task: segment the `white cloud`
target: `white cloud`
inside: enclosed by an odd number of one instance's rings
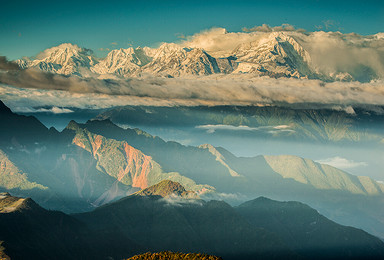
[[[207,193],[200,196],[203,200],[222,200],[227,202],[232,202],[232,203],[236,201],[239,202],[241,202],[249,200],[250,198],[245,195],[238,193],[226,193],[215,192],[211,193]]]
[[[384,105],[384,81],[377,81],[368,83],[350,82],[337,82],[327,83],[317,80],[312,80],[260,77],[249,75],[214,75],[195,78],[175,78],[171,79],[150,77],[124,80],[111,80],[83,79],[76,77],[65,77],[58,75],[47,75],[41,72],[21,71],[20,74],[14,73],[8,74],[3,72],[0,76],[0,80],[9,84],[0,84],[0,98],[7,103],[12,103],[13,107],[37,107],[50,106],[54,107],[107,108],[115,106],[134,105],[146,105],[163,106],[184,105],[188,106],[197,105],[258,105],[303,106],[313,108],[324,107],[344,110],[349,113],[353,113],[353,106]]]
[[[32,107],[15,107],[13,108],[13,112],[34,113],[44,113],[42,112],[49,113],[58,114],[73,113],[74,111],[67,108],[63,108],[54,106],[50,108],[40,108],[36,109]]]
[[[228,125],[217,124],[219,125],[213,125],[209,124],[211,125],[200,125],[195,127],[195,128],[202,129],[207,131],[207,133],[213,133],[217,130],[221,130],[240,131],[264,131],[273,134],[281,132],[294,132],[294,130],[290,129],[289,130],[290,126],[286,125],[269,126],[251,127],[242,125],[238,126]]]
[[[336,156],[336,157],[329,158],[315,161],[322,164],[326,164],[343,170],[345,169],[349,169],[359,167],[365,166],[369,165],[365,162],[356,162],[352,160],[348,160],[348,159]]]

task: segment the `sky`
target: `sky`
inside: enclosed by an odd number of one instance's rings
[[[5,1],[1,4],[0,27],[0,56],[6,56],[10,61],[25,56],[34,56],[45,49],[62,43],[69,42],[94,50],[97,56],[102,57],[107,54],[107,49],[124,48],[142,46],[156,47],[162,42],[176,42],[185,37],[213,27],[223,27],[232,32],[240,32],[244,27],[250,28],[264,24],[275,26],[290,24],[308,31],[339,31],[345,33],[353,32],[363,35],[375,34],[383,31],[384,17],[384,2],[371,0],[360,1],[312,0],[284,1],[279,0],[271,1],[230,1],[226,0],[216,1],[173,1],[165,0],[161,1],[147,0],[138,1],[134,0],[122,1],[111,0],[107,1]]]

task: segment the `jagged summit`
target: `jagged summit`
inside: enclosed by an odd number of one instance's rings
[[[256,40],[241,43],[231,51],[225,50],[226,55],[216,55],[224,52],[220,51],[210,52],[201,48],[188,46],[184,44],[164,43],[157,48],[142,47],[111,50],[105,58],[99,59],[93,56],[91,51],[73,44],[67,43],[45,50],[35,59],[24,58],[17,61],[21,68],[37,68],[49,72],[68,75],[76,75],[86,77],[140,77],[144,75],[150,75],[168,77],[195,76],[218,74],[251,74],[259,76],[328,79],[339,79],[335,73],[328,75],[321,75],[312,64],[311,55],[295,37],[285,32],[273,32],[264,34]],[[227,34],[224,28],[222,34]]]
[[[146,52],[143,48],[139,47],[135,49],[133,48],[113,50],[109,53],[106,58],[102,60],[91,69],[94,72],[100,74],[116,74],[120,76],[123,76],[132,74],[139,70],[141,67],[149,63],[152,59]]]
[[[191,191],[186,191],[185,189],[180,183],[168,180],[164,180],[154,185],[135,193],[135,195],[142,196],[146,196],[155,195],[160,196],[165,198],[166,197],[174,196],[184,198],[197,198],[197,194],[195,192]]]

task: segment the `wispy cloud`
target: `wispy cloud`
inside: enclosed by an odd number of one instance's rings
[[[32,113],[45,113],[62,114],[73,113],[74,111],[70,109],[66,108],[58,107],[54,106],[50,108],[38,108],[36,109],[32,107],[15,107],[13,108],[13,112]]]
[[[206,130],[208,134],[209,133],[213,133],[218,130],[237,131],[262,131],[267,132],[273,134],[273,133],[282,132],[294,132],[294,130],[290,129],[289,130],[290,126],[286,125],[268,126],[254,127],[244,126],[240,125],[242,126],[224,125],[221,124],[217,125],[199,125],[194,128]]]
[[[336,156],[337,157],[328,158],[320,160],[317,160],[318,163],[325,164],[332,166],[336,168],[343,169],[348,169],[365,166],[369,165],[365,162],[356,162],[352,160],[348,160],[348,159]]]

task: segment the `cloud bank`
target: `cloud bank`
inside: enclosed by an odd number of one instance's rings
[[[23,102],[60,107],[101,108],[124,105],[152,105],[163,106],[184,105],[188,106],[201,105],[260,105],[303,106],[315,108],[326,107],[345,110],[354,113],[350,106],[384,105],[384,81],[377,81],[368,83],[350,82],[339,82],[325,83],[319,80],[288,79],[284,78],[275,79],[267,77],[256,77],[248,74],[240,75],[215,75],[192,78],[162,78],[150,77],[116,80],[102,80],[91,78],[68,77],[56,74],[51,74],[31,69],[25,70],[0,72],[0,99],[21,103]]]

